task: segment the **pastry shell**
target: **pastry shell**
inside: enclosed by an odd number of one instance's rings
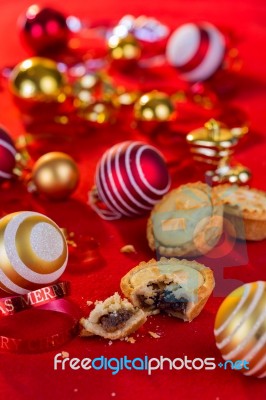
[[[195,261],[181,260],[174,258],[168,259],[163,257],[158,261],[152,259],[148,262],[142,262],[137,266],[128,272],[121,280],[121,289],[125,296],[137,307],[143,307],[138,297],[144,294],[147,300],[151,298],[152,292],[151,286],[154,284],[164,286],[164,291],[167,286],[163,285],[175,284],[186,285],[190,282],[185,282],[186,277],[194,279],[192,271],[197,275],[196,279],[200,280],[195,288],[191,288],[191,291],[187,290],[186,295],[188,299],[187,308],[185,314],[171,310],[167,310],[168,314],[182,319],[186,321],[192,321],[201,312],[214,288],[215,284],[213,273],[211,269]],[[147,310],[144,306],[144,310],[148,315],[157,314],[161,311],[153,305]]]

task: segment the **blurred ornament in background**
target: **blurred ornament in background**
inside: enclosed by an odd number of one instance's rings
[[[99,73],[95,72],[91,72],[85,74],[79,78],[74,81],[72,87],[72,93],[74,97],[74,104],[77,108],[81,107],[85,107],[90,104],[94,102],[99,95],[101,83],[101,79]]]
[[[16,159],[17,151],[15,147],[14,143],[10,136],[7,132],[5,128],[2,126],[0,126],[0,181],[12,179],[14,176],[13,171],[15,167],[16,163]]]
[[[13,70],[9,78],[10,89],[15,98],[31,102],[60,102],[64,101],[66,97],[63,91],[63,89],[66,83],[66,78],[64,74],[59,71],[57,63],[49,59],[40,57],[34,57],[25,60],[17,65]]]
[[[216,315],[214,332],[217,346],[221,353],[224,360],[229,363],[229,368],[233,369],[231,363],[237,363],[237,361],[242,373],[247,376],[255,376],[259,378],[266,378],[266,355],[265,351],[266,333],[266,282],[262,281],[245,284],[235,290],[225,298]],[[246,368],[243,367],[244,359],[246,363]],[[242,369],[239,363],[242,362]]]
[[[0,220],[0,251],[1,255],[0,264],[0,288],[10,293],[19,294],[24,294],[28,292],[48,285],[56,281],[63,273],[66,267],[68,258],[68,252],[65,238],[60,229],[53,221],[44,215],[34,212],[25,211],[14,213],[7,215]]]
[[[221,66],[224,59],[226,48],[225,38],[221,32],[214,26],[206,22],[198,24],[190,23],[181,26],[173,32],[168,41],[166,51],[166,57],[169,64],[177,68],[181,76],[185,81],[192,82],[203,81],[209,79]]]
[[[90,193],[89,198],[89,202],[91,206],[102,218],[111,220],[120,218],[124,216],[133,218],[148,212],[154,205],[168,190],[170,186],[170,176],[164,159],[160,152],[154,147],[141,142],[127,141],[118,144],[112,147],[103,154],[97,166],[95,177],[95,186]]]
[[[70,32],[67,24],[65,15],[56,9],[49,7],[42,7],[38,5],[31,5],[26,11],[24,15],[20,17],[18,23],[22,42],[37,55],[50,55],[56,52],[61,51],[67,46]]]
[[[108,42],[109,53],[112,59],[116,61],[135,61],[139,59],[141,55],[141,49],[138,41],[133,35],[129,34],[122,36],[114,35],[109,37]]]
[[[174,105],[169,95],[165,93],[155,90],[152,91],[144,94],[136,101],[134,108],[134,115],[136,120],[145,121],[156,121],[160,122],[173,120],[175,118],[176,114]]]
[[[133,34],[138,40],[144,41],[152,43],[164,39],[169,33],[169,28],[165,25],[161,23],[156,19],[151,17],[143,16],[143,15],[136,18],[131,15],[125,15],[118,23],[113,29],[113,34],[118,36],[125,35],[129,33]]]
[[[76,163],[69,155],[59,152],[50,152],[40,157],[34,165],[32,172],[32,183],[29,184],[29,190],[37,190],[38,193],[51,200],[63,200],[70,196],[75,190],[79,181],[79,171]]]
[[[77,114],[80,119],[90,124],[90,125],[97,126],[116,123],[117,115],[117,107],[110,101],[99,101],[101,100],[91,103],[85,107],[78,108]]]
[[[249,132],[248,126],[230,128],[218,121],[211,119],[202,127],[192,131],[185,137],[190,146],[190,150],[195,160],[213,166],[212,170],[206,172],[206,179],[211,179],[212,183],[220,183],[224,182],[237,183],[245,183],[251,178],[251,172],[247,167],[235,163],[231,157],[234,153],[239,140]]]

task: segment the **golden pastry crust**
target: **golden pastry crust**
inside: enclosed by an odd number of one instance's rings
[[[95,302],[95,307],[91,312],[88,318],[81,318],[80,322],[81,328],[80,336],[91,336],[96,335],[111,340],[115,340],[123,338],[134,332],[147,321],[146,315],[142,310],[137,307],[135,307],[126,299],[122,299],[118,293],[116,293],[103,301],[99,301]]]
[[[236,185],[224,184],[225,185],[220,185],[214,188],[214,191],[224,204],[225,227],[230,235],[239,239],[257,241],[262,240],[266,238],[266,192],[255,189],[250,189],[248,186],[240,187]]]
[[[121,280],[121,289],[125,296],[129,298],[135,306],[140,307],[149,315],[159,313],[162,308],[165,311],[170,315],[180,318],[186,321],[192,321],[202,310],[214,288],[215,284],[213,273],[211,269],[195,261],[182,260],[178,260],[174,258],[169,259],[163,257],[157,262],[154,258],[148,262],[142,262],[137,266],[128,272]],[[183,299],[180,304],[179,299]],[[168,300],[166,301],[168,295]]]
[[[154,207],[148,220],[147,227],[147,238],[149,246],[152,250],[157,250],[160,255],[169,257],[173,256],[182,257],[193,257],[205,254],[211,250],[217,243],[222,233],[223,227],[223,205],[216,193],[212,191],[208,185],[201,182],[197,182],[180,186],[180,187],[171,191],[162,198]],[[193,221],[194,229],[186,242],[178,243],[178,239],[170,244],[167,241],[166,234],[164,234],[165,238],[158,238],[154,222],[157,215],[163,215],[167,213],[167,219],[161,221],[161,229],[167,231],[171,231],[171,225],[176,232],[180,229],[186,232],[186,225],[191,223],[191,213],[195,212]],[[210,213],[203,218],[201,210],[208,212]],[[175,218],[174,216],[177,211],[183,217]],[[184,192],[192,193],[185,197]],[[171,204],[168,209],[164,204]]]

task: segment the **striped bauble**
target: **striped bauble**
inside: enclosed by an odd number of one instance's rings
[[[248,376],[255,376],[259,378],[266,377],[266,281],[257,281],[257,282],[246,284],[238,288],[225,298],[218,311],[215,322],[215,335],[217,346],[221,352],[223,358],[231,364],[231,361],[235,362],[240,360],[248,362],[248,369],[242,368],[241,372]]]
[[[16,150],[13,142],[11,138],[4,128],[0,126],[0,180],[11,179],[13,176],[13,170],[15,166],[16,162],[15,155],[16,157]]]
[[[168,41],[166,51],[166,56],[169,63],[177,68],[182,78],[190,82],[203,81],[210,78],[217,70],[221,65],[223,61],[225,53],[225,39],[221,32],[214,26],[206,22],[201,24],[192,23],[188,23],[181,26],[173,32]]]
[[[63,273],[67,264],[68,254],[67,246],[65,238],[59,227],[50,219],[44,215],[34,212],[30,212],[26,211],[9,214],[0,220],[0,288],[8,292],[18,294],[24,294],[32,290],[49,285],[57,280]]]
[[[151,146],[138,141],[127,141],[118,144],[112,147],[104,153],[97,166],[95,178],[95,182],[99,198],[104,203],[107,208],[107,213],[99,213],[103,218],[110,219],[116,219],[123,216],[128,217],[134,217],[148,212],[161,197],[168,191],[170,184],[170,179],[167,167],[162,155],[158,150]]]

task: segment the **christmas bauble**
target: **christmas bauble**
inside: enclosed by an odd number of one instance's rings
[[[34,165],[32,172],[32,180],[38,192],[39,193],[50,199],[54,199],[61,200],[66,198],[72,194],[77,186],[79,179],[79,171],[76,163],[69,155],[59,152],[51,152],[40,157]]]
[[[134,108],[134,115],[137,120],[146,121],[157,121],[161,122],[164,121],[168,121],[174,118],[175,114],[175,110],[174,105],[170,98],[166,93],[160,92],[156,90],[143,94],[136,102]]]
[[[52,283],[56,281],[62,274],[66,267],[68,256],[67,244],[64,236],[58,226],[50,219],[44,215],[34,212],[25,211],[9,214],[0,220],[0,288],[8,292],[16,294],[24,294],[31,290],[34,290]]]
[[[67,44],[69,35],[69,31],[66,20],[66,17],[59,11],[49,7],[41,7],[37,5],[32,5],[27,10],[25,14],[19,20],[19,27],[21,31],[21,37],[23,42],[37,54],[45,54],[57,51],[63,49]]]
[[[183,79],[190,82],[203,81],[211,77],[221,65],[223,61],[225,53],[225,39],[221,32],[214,26],[208,23],[201,23],[199,24],[189,23],[183,25],[173,32],[168,41],[166,51],[166,56],[169,63],[177,68],[180,74]]]
[[[143,214],[150,210],[157,201],[168,191],[170,184],[170,179],[166,164],[162,156],[157,149],[141,142],[131,141],[127,141],[118,144],[112,147],[104,153],[98,164],[95,178],[95,182],[99,198],[110,212],[109,219],[116,219],[123,216],[132,217]]]
[[[77,113],[79,118],[83,120],[88,122],[93,125],[100,125],[114,123],[116,119],[117,115],[117,109],[113,103],[109,101],[104,101],[100,100],[94,102],[90,104],[85,107],[80,107]]]
[[[25,60],[17,65],[13,70],[10,76],[10,88],[12,93],[17,97],[21,99],[46,102],[53,101],[61,101],[60,97],[65,97],[62,91],[65,84],[65,77],[59,70],[56,63],[50,59],[39,57],[34,57]]]
[[[261,378],[266,376],[266,355],[265,351],[266,337],[266,281],[258,281],[241,286],[225,298],[218,311],[215,322],[215,334],[217,346],[221,352],[224,359],[229,362],[229,369],[232,362],[235,363],[239,360],[246,363],[246,368],[241,368],[241,372],[248,376],[252,375]]]
[[[109,37],[108,44],[110,54],[113,60],[137,60],[140,58],[141,52],[140,46],[138,42],[133,35],[129,34],[125,36],[123,36],[113,35]]]
[[[11,138],[4,128],[0,126],[0,182],[3,180],[7,179],[11,179],[13,176],[13,170],[15,166],[16,162],[16,150],[13,142]]]

